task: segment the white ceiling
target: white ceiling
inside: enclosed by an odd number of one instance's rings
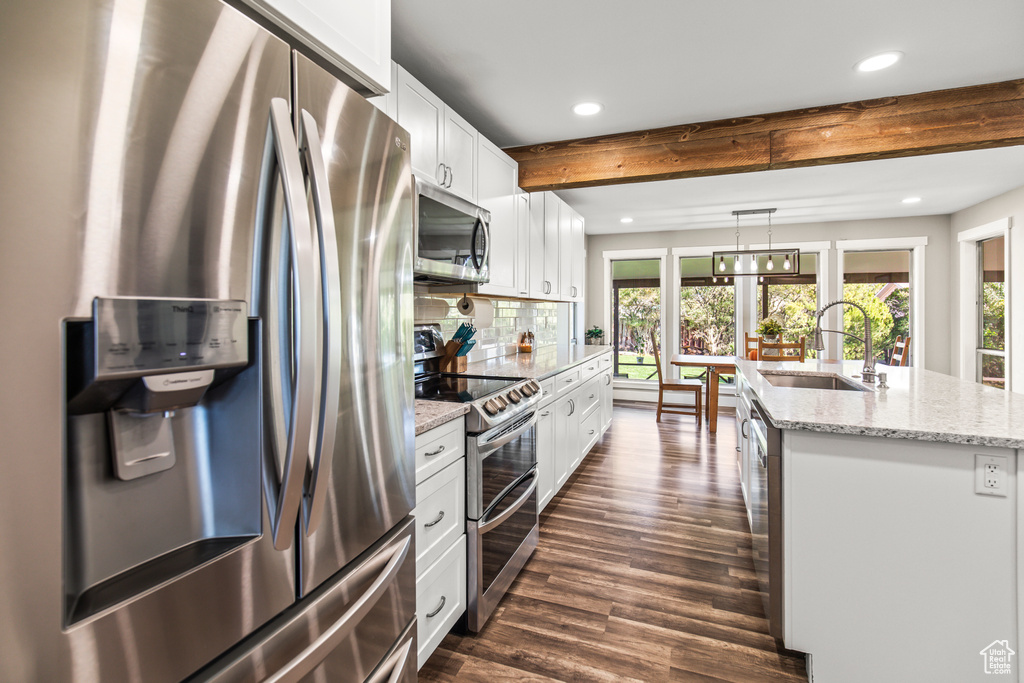
[[[1024,3],[1019,0],[952,1],[918,0],[864,0],[855,4],[813,0],[704,2],[673,0],[524,0],[514,3],[473,0],[392,0],[393,57],[499,146],[506,147],[1001,81],[1024,77]],[[777,223],[949,213],[1024,184],[1024,147],[967,153],[574,190],[558,192],[587,219],[587,233],[682,229],[721,226],[733,209],[778,206]],[[902,50],[907,56],[893,69],[867,74],[852,70],[858,59],[886,50]],[[593,118],[576,117],[569,108],[583,99],[601,102],[606,110]],[[898,202],[906,194],[921,195],[925,200],[910,208]],[[623,214],[637,219],[628,227],[617,222]]]

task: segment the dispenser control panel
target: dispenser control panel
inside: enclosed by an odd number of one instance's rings
[[[103,298],[96,298],[93,307],[96,380],[204,368],[219,368],[245,365],[248,361],[247,304],[242,300]]]

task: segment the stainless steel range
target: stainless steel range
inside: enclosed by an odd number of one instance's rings
[[[415,327],[416,399],[470,403],[470,411],[467,417],[467,530],[469,557],[467,626],[473,632],[479,631],[537,546],[539,535],[537,496],[536,433],[536,409],[542,394],[539,384],[532,379],[508,378],[442,373],[438,370],[445,345],[439,329],[435,324]]]

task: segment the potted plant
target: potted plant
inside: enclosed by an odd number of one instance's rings
[[[767,342],[777,343],[783,329],[781,323],[777,320],[773,318],[766,318],[761,321],[756,329],[758,335],[764,337]]]
[[[586,344],[591,345],[599,345],[603,343],[604,331],[596,325],[586,331],[585,334]]]

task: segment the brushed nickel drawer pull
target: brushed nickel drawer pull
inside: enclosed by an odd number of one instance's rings
[[[442,509],[439,513],[436,519],[434,521],[424,524],[425,528],[433,527],[434,526],[441,522],[445,515],[444,511]]]
[[[588,400],[591,400],[595,398],[595,394],[591,394]]]
[[[595,432],[595,430],[590,430],[589,433],[589,435],[593,435]]]
[[[444,606],[446,602],[446,597],[442,595],[439,605],[433,611],[426,614],[426,617],[429,618],[433,617],[440,613]]]
[[[430,457],[435,456],[441,453],[446,449],[445,445],[441,445],[437,450],[431,452],[425,453],[425,457]]]

